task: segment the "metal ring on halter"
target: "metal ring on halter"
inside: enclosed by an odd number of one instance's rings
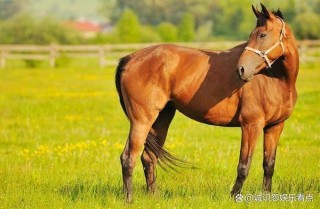
[[[271,63],[269,57],[267,56],[273,49],[279,45],[280,45],[282,49],[282,54],[278,57],[281,57],[285,52],[285,48],[283,42],[283,36],[287,36],[285,34],[285,24],[283,20],[279,17],[277,16],[281,21],[282,22],[282,26],[279,39],[277,42],[268,49],[264,51],[261,51],[247,46],[246,48],[245,46],[245,50],[248,50],[253,52],[257,54],[263,58],[264,58],[265,61],[268,67],[271,68],[271,65],[279,58],[274,59]]]

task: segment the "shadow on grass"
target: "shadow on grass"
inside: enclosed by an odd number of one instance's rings
[[[68,198],[74,202],[79,201],[87,200],[91,200],[94,199],[99,201],[100,200],[103,205],[106,203],[107,199],[114,198],[118,199],[123,198],[123,194],[122,189],[119,182],[112,183],[108,182],[82,182],[76,181],[78,182],[72,182],[60,188],[58,191],[59,194]]]
[[[153,202],[161,200],[169,201],[177,199],[184,199],[188,200],[200,197],[206,197],[213,201],[229,200],[232,201],[229,194],[229,187],[226,185],[221,186],[216,184],[206,183],[190,186],[189,182],[186,183],[183,179],[180,183],[175,183],[171,185],[163,184],[159,184],[155,193],[153,194],[148,193],[145,186],[140,184],[134,186],[134,200],[147,200]],[[84,202],[91,201],[99,202],[103,206],[108,205],[108,203],[121,202],[126,202],[122,188],[122,183],[120,180],[114,181],[92,181],[78,180],[76,181],[70,182],[58,189],[57,193],[67,199],[73,202],[84,201]]]

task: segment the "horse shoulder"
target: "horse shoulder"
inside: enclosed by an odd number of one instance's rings
[[[242,109],[247,109],[247,111],[242,111],[247,117],[264,118],[266,125],[283,121],[290,117],[291,113],[292,114],[296,99],[296,91],[288,89],[284,82],[279,79],[264,77],[261,76],[260,78],[257,77],[254,82],[250,83],[247,88],[244,88],[243,92],[246,92],[242,96],[242,100],[245,101]]]

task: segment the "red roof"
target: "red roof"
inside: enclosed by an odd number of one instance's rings
[[[101,30],[101,28],[99,24],[89,21],[69,21],[65,24],[81,32],[100,32]]]

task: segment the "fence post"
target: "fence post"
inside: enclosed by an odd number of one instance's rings
[[[55,45],[50,45],[50,49],[48,50],[50,50],[49,55],[49,64],[51,68],[55,67],[56,62],[55,58],[56,59],[57,54],[57,50]]]
[[[0,68],[5,68],[6,64],[6,52],[4,48],[1,48],[0,57]]]
[[[100,68],[102,68],[106,66],[105,53],[105,51],[104,46],[100,46],[99,49],[99,60]]]

